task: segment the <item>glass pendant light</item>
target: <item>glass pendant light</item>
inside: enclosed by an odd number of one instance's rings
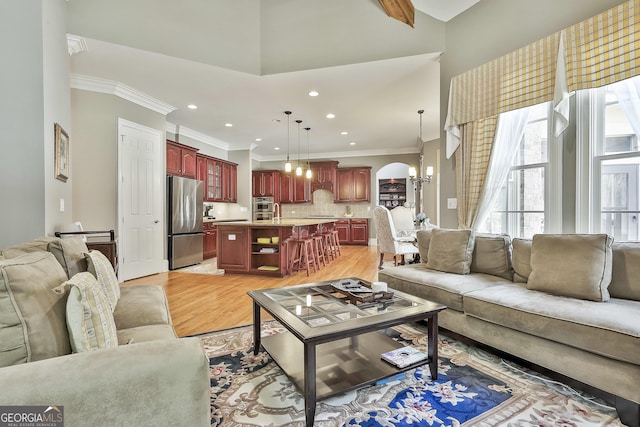
[[[310,165],[310,151],[309,136],[309,132],[310,128],[306,126],[305,131],[306,129],[307,141],[308,154],[307,165],[306,176],[307,180],[312,178],[312,171]]]
[[[300,165],[300,125],[302,122],[302,120],[295,120],[298,125],[298,157],[296,171],[296,175],[298,176],[302,176],[302,168]]]
[[[292,170],[292,165],[290,161],[289,155],[290,137],[290,127],[289,127],[291,111],[286,111],[283,113],[287,115],[287,157],[285,165],[285,172],[290,173]]]

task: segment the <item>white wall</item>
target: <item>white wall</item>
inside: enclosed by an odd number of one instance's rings
[[[53,172],[54,159],[53,154],[54,123],[59,122],[67,131],[71,131],[68,86],[68,56],[66,52],[66,0],[2,0],[0,4],[0,50],[5,60],[0,75],[0,127],[3,132],[0,161],[0,198],[2,205],[0,213],[0,247],[22,242],[54,232],[67,220],[69,212],[59,213],[59,198],[64,197],[68,210],[72,207],[71,184],[55,180]],[[73,133],[71,137],[71,149],[73,149]]]

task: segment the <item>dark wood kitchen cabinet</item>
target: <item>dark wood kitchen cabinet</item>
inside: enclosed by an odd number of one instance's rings
[[[237,201],[237,164],[223,160],[208,156],[199,154],[197,157],[197,179],[204,181],[204,202],[226,202],[233,203]]]
[[[275,170],[256,170],[252,172],[252,191],[253,197],[274,197],[275,202],[279,202],[280,186],[280,172]]]
[[[170,140],[166,140],[166,173],[169,175],[180,176],[195,179],[197,178],[197,149]]]
[[[340,244],[351,245],[368,245],[369,234],[368,225],[368,218],[347,218],[345,219],[339,219],[335,224],[335,228],[338,232],[338,237],[340,241]]]
[[[336,173],[338,162],[336,161],[328,161],[324,162],[311,162],[311,168],[312,172],[311,187],[312,192],[319,189],[329,190],[333,192],[334,186],[336,179]]]
[[[311,189],[310,182],[304,175],[300,176],[295,175],[295,173],[285,173],[281,175],[280,182],[280,203],[292,204],[293,203],[307,203],[310,201]]]
[[[370,202],[371,171],[371,167],[354,167],[352,168],[338,168],[336,171],[336,182],[334,194],[334,201],[337,203]]]
[[[217,256],[217,226],[213,223],[205,222],[203,225],[203,259],[209,259]]]

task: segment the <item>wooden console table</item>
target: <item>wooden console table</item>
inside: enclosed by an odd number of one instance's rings
[[[117,242],[115,238],[115,230],[109,230],[107,231],[89,231],[67,232],[55,232],[55,237],[71,236],[73,235],[86,236],[87,238],[86,244],[89,250],[97,250],[104,254],[106,258],[110,261],[116,273],[118,272],[118,263]],[[106,240],[108,234],[108,240]]]

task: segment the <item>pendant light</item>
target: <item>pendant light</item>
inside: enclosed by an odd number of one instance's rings
[[[308,156],[307,163],[306,178],[311,180],[312,176],[312,171],[310,165],[310,152],[309,135],[309,131],[310,129],[311,128],[308,127],[304,128],[306,131],[307,140]]]
[[[298,125],[298,157],[296,171],[296,175],[298,176],[302,176],[302,168],[300,165],[300,125],[302,122],[302,120],[295,120]]]
[[[291,111],[283,111],[285,112],[283,113],[287,115],[287,157],[285,165],[285,172],[290,173],[292,170],[292,165],[290,161],[289,155],[290,137],[290,125],[289,127]]]

